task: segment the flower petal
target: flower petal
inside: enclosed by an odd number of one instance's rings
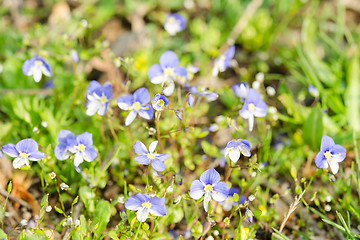
[[[212,198],[216,201],[225,201],[227,199],[229,192],[229,190],[226,183],[224,182],[220,182],[214,186],[213,187],[213,191],[211,192]]]
[[[333,161],[328,161],[328,163],[330,167],[330,168],[334,175],[338,172],[339,168],[339,165],[337,161],[331,160]]]
[[[125,202],[125,208],[130,209],[128,210],[136,211],[140,208],[142,207],[142,202],[143,204],[142,198],[140,198],[139,199],[138,194],[141,194],[139,193],[133,196],[130,196]]]
[[[90,146],[91,147],[86,147],[83,155],[85,161],[90,162],[91,162],[97,157],[97,153],[94,147]]]
[[[325,152],[331,149],[335,144],[335,143],[331,137],[325,135],[322,137],[321,144],[321,148],[320,148],[322,152]]]
[[[139,164],[148,165],[150,164],[150,159],[146,156],[148,155],[139,155],[141,156],[136,156],[134,157],[135,161],[139,163]]]
[[[19,151],[29,154],[33,152],[37,152],[38,150],[38,145],[34,139],[28,138],[29,139],[24,139],[20,141],[16,144],[16,149]]]
[[[163,75],[163,71],[160,65],[158,64],[153,64],[148,71],[148,76],[151,82],[151,83],[155,84],[159,84],[160,83],[164,80]]]
[[[110,84],[105,84],[102,88],[102,90],[107,99],[110,100],[112,97],[112,85]]]
[[[67,159],[69,156],[66,150],[67,150],[67,146],[63,144],[60,144],[56,146],[54,152],[55,152],[55,156],[57,159],[62,161],[63,160]]]
[[[152,205],[150,209],[150,213],[156,216],[165,216],[167,213],[167,209],[165,205],[165,198],[152,197],[151,199],[150,197],[150,202]]]
[[[132,110],[127,117],[125,121],[125,126],[127,126],[131,124],[136,117],[137,115],[137,111],[133,110]]]
[[[23,70],[24,75],[29,76],[33,73],[31,73],[32,68],[34,65],[34,59],[32,58],[33,59],[29,59],[25,61],[22,67],[22,72]]]
[[[240,156],[240,150],[237,148],[233,148],[232,150],[231,148],[231,152],[229,148],[229,158],[235,163],[239,160]]]
[[[96,89],[101,87],[101,84],[96,81],[97,80],[92,80],[89,84],[88,89],[87,87],[87,92],[88,94],[92,94]]]
[[[142,142],[137,140],[133,146],[133,148],[136,154],[140,155],[143,154],[147,154],[148,152],[146,147]]]
[[[2,147],[2,151],[11,157],[15,157],[19,156],[19,153],[16,148],[14,144],[7,144]]]
[[[28,159],[32,161],[38,161],[44,158],[46,158],[46,155],[44,153],[37,151],[39,152],[33,152],[29,154]]]
[[[200,177],[200,181],[205,185],[209,184],[212,185],[216,184],[216,183],[220,182],[220,174],[213,168],[211,168],[202,173]]]
[[[130,95],[123,96],[117,99],[117,103],[120,109],[125,110],[129,110],[129,108],[133,105],[134,101],[133,99],[133,95],[130,94]]]
[[[139,89],[135,91],[133,95],[134,97],[135,102],[140,102],[142,106],[143,105],[147,104],[150,100],[150,95],[147,89],[145,88],[139,88]]]
[[[332,159],[338,162],[342,162],[345,159],[346,155],[346,149],[344,148],[340,145],[337,144],[331,148]]]
[[[142,208],[137,211],[137,217],[138,221],[143,222],[145,222],[148,217],[150,210],[151,209],[147,208],[144,207]]]
[[[154,158],[151,162],[151,167],[157,171],[160,172],[164,171],[166,168],[166,163],[165,165],[162,161],[155,159]]]
[[[261,100],[260,99],[255,107],[254,111],[254,115],[257,117],[265,117],[267,114],[267,106],[265,102]]]
[[[172,81],[171,81],[168,86],[163,89],[163,91],[164,95],[169,96],[174,92],[175,87],[175,83]]]
[[[164,161],[169,158],[169,154],[156,154],[156,159],[160,161]]]
[[[316,156],[315,161],[316,166],[319,168],[328,168],[328,164],[323,152],[319,152]]]
[[[19,157],[18,157],[14,159],[13,163],[13,167],[16,169],[20,168],[25,165],[28,166],[29,166],[29,163],[27,159]]]
[[[89,116],[91,116],[95,114],[100,108],[101,107],[101,103],[100,102],[95,100],[96,101],[88,101],[86,114]]]
[[[196,200],[200,199],[204,194],[205,193],[204,188],[204,184],[199,180],[194,180],[191,185],[190,190],[190,194],[189,192],[190,197]]]
[[[153,117],[154,111],[150,104],[149,104],[144,107],[147,109],[142,109],[138,111],[139,115],[143,118],[149,120],[151,120]]]
[[[155,150],[158,143],[158,141],[153,141],[149,146],[149,153],[154,153]]]
[[[205,211],[208,212],[208,206],[211,199],[211,195],[210,192],[206,192],[205,194],[203,203]]]
[[[58,140],[60,144],[66,144],[68,139],[75,139],[75,134],[72,132],[68,130],[61,130],[58,135]]]
[[[80,152],[76,152],[78,153],[75,153],[74,159],[74,163],[75,167],[78,167],[83,161],[83,154]]]
[[[160,58],[160,64],[162,68],[162,69],[171,68],[175,68],[179,63],[179,61],[175,53],[176,52],[171,51],[167,51],[163,53]]]
[[[87,132],[85,132],[81,134],[76,136],[76,138],[77,142],[86,146],[86,147],[91,146],[93,145],[92,134]]]

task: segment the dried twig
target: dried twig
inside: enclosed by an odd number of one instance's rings
[[[33,209],[31,208],[30,204],[23,200],[19,198],[12,196],[14,195],[9,194],[8,198],[13,201],[14,201],[27,208],[31,210]],[[0,187],[0,194],[6,197],[8,194],[8,193],[4,188]]]
[[[291,204],[289,210],[285,216],[284,215],[284,220],[283,220],[279,230],[280,234],[281,233],[286,224],[288,220],[288,219],[292,213],[296,210],[298,205],[299,205],[300,201],[301,200],[303,196],[306,191],[306,189],[304,189],[301,193],[300,195],[295,197],[295,201]]]

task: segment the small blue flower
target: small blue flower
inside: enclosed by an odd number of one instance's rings
[[[155,169],[157,171],[163,171],[166,169],[166,165],[162,162],[169,158],[169,154],[158,154],[155,150],[156,147],[158,143],[158,141],[156,141],[152,142],[149,146],[149,151],[147,150],[145,145],[141,142],[140,141],[136,141],[133,147],[135,152],[135,153],[140,155],[135,157],[135,161],[139,163],[140,164],[147,165],[151,164],[151,167]]]
[[[20,168],[25,165],[29,168],[29,160],[34,161],[38,161],[44,158],[46,158],[46,155],[38,150],[38,145],[36,141],[30,138],[26,139],[24,139],[18,142],[16,145],[12,144],[7,144],[2,147],[3,152],[11,157],[15,157],[14,161],[13,162],[13,167],[16,169]]]
[[[150,214],[156,216],[165,216],[167,213],[167,209],[165,205],[165,198],[151,197],[147,194],[143,193],[138,193],[133,196],[129,197],[125,202],[125,208],[126,208],[133,211],[137,211],[137,220],[141,222],[145,222],[149,215]]]
[[[88,162],[92,162],[97,156],[97,152],[93,146],[92,134],[87,132],[75,136],[71,131],[63,130],[59,132],[58,138],[59,144],[55,148],[55,155],[58,160],[64,160],[68,158],[70,153],[74,155],[74,163],[75,167],[79,167],[79,166],[84,160]]]
[[[174,14],[168,14],[165,21],[164,27],[167,32],[172,36],[173,36],[178,32],[180,32],[184,30],[186,26],[186,19],[181,15],[176,13]]]
[[[338,172],[339,168],[339,162],[341,162],[345,159],[346,155],[346,149],[341,146],[342,145],[335,144],[332,138],[328,136],[324,135],[322,138],[320,151],[317,155],[315,159],[316,166],[319,168],[328,168],[329,165],[331,170],[335,175]]]
[[[311,96],[315,97],[313,98],[318,98],[319,96],[319,92],[315,86],[311,85],[309,85],[308,88],[308,90]]]
[[[160,65],[156,64],[152,65],[148,71],[148,75],[151,83],[156,84],[162,84],[163,92],[166,96],[170,96],[173,92],[175,88],[175,80],[183,84],[187,79],[187,72],[185,68],[178,66],[179,61],[176,55],[173,51],[166,51],[161,55],[160,60]]]
[[[235,163],[238,161],[241,155],[242,154],[247,157],[250,157],[251,155],[251,151],[250,153],[251,146],[248,140],[244,140],[240,141],[229,141],[225,149],[224,157],[225,156],[229,155],[229,158]]]
[[[165,110],[170,102],[170,100],[168,100],[165,96],[158,93],[158,95],[157,93],[152,101],[152,105],[154,110],[158,111],[162,111]]]
[[[247,98],[242,108],[239,112],[239,115],[245,119],[249,119],[249,131],[253,131],[254,120],[254,116],[257,117],[265,117],[267,114],[267,107],[266,103],[262,100],[261,101],[259,93],[256,90],[251,88],[249,90]]]
[[[186,85],[184,86],[188,88],[188,89],[191,94],[197,95],[201,97],[203,97],[209,102],[214,101],[218,98],[218,94],[214,92],[210,91],[206,88],[202,87],[196,87],[194,86],[190,87]]]
[[[222,202],[220,202],[220,205],[222,205],[224,210],[226,211],[230,211],[231,210],[233,206],[238,206],[238,203],[233,200],[233,196],[235,193],[239,194],[239,190],[240,189],[231,187],[229,190],[228,196],[226,200]]]
[[[187,102],[190,107],[192,107],[194,103],[194,99],[195,100],[192,94],[189,94],[187,98]]]
[[[216,132],[219,128],[218,124],[213,124],[207,129],[211,132]]]
[[[244,102],[245,101],[248,94],[249,88],[248,84],[245,82],[240,83],[242,84],[236,84],[232,86],[232,89],[236,97],[239,97],[242,102]]]
[[[76,50],[71,50],[71,57],[74,62],[78,62],[79,60],[79,56]]]
[[[46,63],[46,61],[42,58],[38,56],[35,57],[25,61],[22,67],[22,69],[23,73],[27,76],[31,76],[32,75],[35,81],[35,82],[39,82],[41,80],[42,74],[47,75],[45,76],[51,77],[52,75],[52,71],[50,65]]]
[[[135,94],[128,94],[130,95],[120,97],[117,101],[117,103],[120,109],[130,111],[129,115],[127,117],[125,122],[125,126],[127,126],[131,124],[138,114],[143,118],[149,120],[151,120],[153,116],[153,109],[150,104],[148,104],[150,101],[150,95],[147,89],[145,88],[140,88],[133,93]]]
[[[253,223],[253,215],[252,211],[248,208],[247,207],[245,213],[247,220],[251,223]]]
[[[193,181],[190,190],[190,195],[193,199],[198,200],[204,195],[204,208],[207,213],[208,210],[208,204],[211,199],[220,202],[225,201],[228,196],[229,190],[225,182],[220,182],[220,174],[213,168],[211,168],[202,173],[199,180]]]
[[[224,72],[227,68],[231,66],[231,61],[235,54],[235,46],[233,45],[227,49],[227,51],[218,58],[215,61],[213,69],[212,74],[214,77],[218,75],[219,72]]]
[[[94,81],[91,81],[87,89],[87,105],[86,103],[87,109],[86,114],[90,116],[94,115],[96,112],[100,115],[104,115],[107,111],[109,103],[112,97],[112,85],[110,84],[104,84],[102,87],[97,81],[93,80]]]

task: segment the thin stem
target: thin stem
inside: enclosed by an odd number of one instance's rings
[[[111,133],[114,138],[116,141],[117,142],[119,142],[118,136],[117,136],[112,124],[110,117],[107,118],[107,119]]]
[[[179,85],[178,88],[178,103],[180,107],[182,104],[181,93],[181,89]]]
[[[65,208],[63,203],[59,189],[59,186],[57,186],[56,189],[58,193],[59,197],[59,198],[63,212],[65,212]]]
[[[358,150],[357,146],[356,137],[355,131],[353,131],[353,138],[354,150],[356,165],[357,169],[356,170],[356,182],[359,190],[360,188],[360,162]],[[360,200],[360,191],[358,191],[358,194]]]
[[[149,172],[150,164],[149,164],[146,170],[146,183],[147,187],[149,187],[149,183],[148,178]]]
[[[134,239],[136,240],[137,238],[137,236],[139,232],[142,222],[141,221],[136,232]]]

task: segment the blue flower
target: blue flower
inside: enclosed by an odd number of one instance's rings
[[[133,196],[129,197],[125,202],[125,208],[126,208],[133,211],[137,211],[137,220],[141,222],[145,222],[149,215],[150,214],[156,216],[165,216],[167,213],[167,209],[165,205],[165,198],[151,197],[147,194],[143,193],[138,193]]]
[[[339,168],[339,162],[341,162],[345,159],[346,155],[346,149],[341,146],[342,145],[335,144],[332,138],[326,135],[322,137],[321,144],[320,152],[317,155],[315,159],[316,166],[319,168],[328,168],[329,165],[332,172],[335,174],[338,172]]]
[[[225,156],[229,155],[229,157],[235,164],[239,159],[241,154],[242,154],[247,157],[250,157],[251,155],[251,151],[250,153],[251,146],[248,140],[244,140],[240,141],[229,141],[225,149],[224,157]]]
[[[31,76],[32,75],[35,81],[38,82],[41,80],[42,74],[47,75],[45,76],[51,77],[52,75],[52,71],[50,65],[46,63],[44,59],[38,56],[35,57],[25,61],[22,67],[22,69],[23,73],[27,76]]]
[[[218,98],[218,94],[214,92],[210,91],[206,88],[202,87],[196,87],[194,86],[190,87],[186,85],[184,86],[188,88],[188,89],[191,94],[197,95],[201,97],[203,97],[209,102],[216,100]]]
[[[192,107],[194,103],[194,99],[195,100],[192,94],[189,94],[187,98],[187,102],[190,107]]]
[[[174,81],[177,81],[181,83],[185,82],[187,78],[187,72],[185,68],[178,66],[179,61],[176,55],[173,51],[167,51],[161,55],[160,60],[160,65],[156,64],[152,65],[148,71],[148,75],[151,83],[156,84],[162,84],[163,92],[166,96],[170,96],[174,91],[175,85]]]
[[[319,91],[316,89],[317,88],[312,85],[309,85],[308,88],[308,90],[311,95],[312,96],[316,98],[320,97],[319,96]]]
[[[170,102],[170,100],[168,100],[165,96],[158,93],[158,95],[157,93],[152,101],[152,105],[154,110],[158,111],[162,111],[166,109],[166,108]]]
[[[222,202],[220,202],[220,205],[222,205],[224,210],[226,211],[230,211],[231,210],[233,206],[237,206],[239,204],[233,200],[233,196],[235,193],[239,194],[239,190],[240,189],[231,187],[229,190],[228,196],[226,200]]]
[[[181,15],[176,13],[174,14],[168,14],[165,20],[164,29],[172,36],[173,36],[178,32],[180,32],[184,30],[186,26],[186,19]]]
[[[254,120],[254,116],[257,117],[263,117],[267,115],[267,107],[266,103],[262,100],[261,101],[259,93],[256,90],[251,88],[249,90],[247,98],[242,108],[239,112],[240,116],[244,118],[249,120],[249,131],[253,131]]]
[[[58,160],[64,160],[68,158],[70,153],[74,155],[74,163],[75,167],[79,167],[79,166],[84,160],[88,162],[92,162],[97,156],[97,152],[93,146],[92,134],[87,132],[75,136],[71,131],[65,130],[60,131],[58,136],[59,144],[55,148],[55,155]]]
[[[93,80],[95,81],[91,81],[87,89],[87,105],[86,103],[87,109],[86,114],[90,116],[94,115],[96,112],[100,115],[104,115],[107,111],[109,103],[112,97],[112,85],[110,84],[104,84],[102,87],[97,81]]]
[[[38,161],[44,158],[46,158],[46,155],[38,150],[38,145],[36,141],[30,138],[26,139],[24,139],[18,142],[16,145],[12,144],[7,144],[2,147],[3,152],[11,157],[15,157],[15,160],[13,162],[13,167],[16,169],[20,168],[25,165],[29,168],[29,160],[34,161]]]
[[[79,60],[79,56],[76,50],[71,50],[71,57],[74,62],[78,62]]]
[[[245,215],[247,219],[250,223],[253,223],[253,215],[252,211],[248,208],[246,208]]]
[[[142,118],[148,119],[146,120],[151,120],[153,116],[153,109],[150,104],[148,104],[150,100],[150,95],[147,89],[145,88],[140,88],[133,93],[135,94],[128,94],[130,95],[120,97],[117,101],[117,103],[120,109],[125,110],[131,111],[127,117],[125,123],[126,126],[130,125],[136,117],[138,113]]]
[[[214,77],[218,75],[219,72],[224,72],[227,68],[231,66],[231,59],[234,57],[235,53],[235,46],[233,45],[227,49],[227,51],[218,58],[215,61],[213,69],[212,74]]]
[[[242,102],[244,102],[245,101],[248,94],[249,88],[248,84],[245,82],[240,83],[242,84],[236,84],[232,86],[232,89],[236,97],[239,97]]]
[[[190,195],[193,199],[198,200],[204,195],[204,208],[207,213],[208,210],[208,204],[211,199],[220,202],[225,201],[228,196],[229,190],[225,182],[220,182],[220,174],[213,168],[211,168],[202,173],[199,180],[193,181],[190,190]]]
[[[133,147],[135,152],[135,153],[140,155],[135,157],[135,161],[139,163],[140,164],[147,165],[151,164],[151,167],[155,169],[157,171],[163,171],[166,169],[166,165],[162,162],[169,158],[169,154],[158,154],[155,150],[156,147],[158,143],[158,141],[156,141],[152,142],[149,146],[149,152],[146,147],[142,142],[138,141],[136,141]]]

